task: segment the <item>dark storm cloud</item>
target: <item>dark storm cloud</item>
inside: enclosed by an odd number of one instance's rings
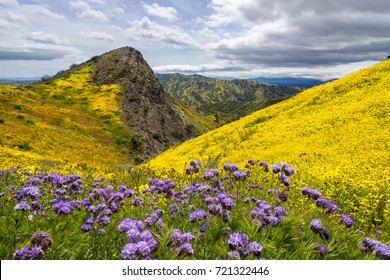
[[[62,58],[68,54],[69,54],[69,51],[63,50],[50,49],[30,48],[25,48],[27,49],[20,50],[16,50],[0,49],[0,60],[41,60],[41,61],[52,60]]]
[[[238,60],[244,63],[257,64],[267,66],[301,66],[342,64],[363,61],[384,59],[390,52],[390,6],[387,1],[378,0],[364,1],[355,0],[297,1],[277,0],[273,1],[253,0],[244,0],[239,3],[230,2],[229,7],[219,6],[213,18],[218,21],[218,13],[224,16],[224,24],[226,24],[226,14],[237,8],[240,16],[232,19],[231,24],[241,25],[246,28],[245,33],[228,39],[224,39],[212,45],[216,58]]]

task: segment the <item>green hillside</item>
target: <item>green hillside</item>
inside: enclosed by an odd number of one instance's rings
[[[291,87],[272,85],[249,80],[233,80],[231,81],[209,78],[199,75],[165,74],[156,74],[157,77],[168,93],[188,107],[194,108],[199,111],[208,116],[212,116],[215,120],[221,124],[240,118],[253,112],[290,97],[301,91],[299,87]]]

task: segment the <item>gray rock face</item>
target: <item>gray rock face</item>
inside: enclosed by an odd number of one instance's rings
[[[192,136],[186,130],[181,118],[173,109],[171,99],[157,79],[153,71],[144,59],[140,52],[130,47],[124,47],[106,53],[96,59],[96,64],[94,68],[93,80],[95,84],[99,85],[108,84],[120,84],[123,89],[123,97],[121,102],[121,106],[125,116],[125,123],[131,131],[135,131],[135,135],[132,137],[133,151],[139,155],[138,161],[147,160],[171,146],[175,145]]]

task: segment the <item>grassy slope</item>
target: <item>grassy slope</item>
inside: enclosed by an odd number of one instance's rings
[[[98,87],[91,84],[91,68],[87,66],[65,74],[45,83],[39,83],[27,86],[0,86],[0,117],[3,121],[0,125],[0,167],[6,167],[20,165],[31,167],[44,164],[85,164],[96,167],[127,163],[126,148],[123,143],[129,136],[129,132],[122,126],[122,115],[119,109],[119,102],[121,95],[121,89],[118,85],[102,86]]]
[[[221,124],[226,123],[266,107],[279,101],[291,97],[302,90],[297,87],[284,87],[247,80],[235,80],[229,81],[209,78],[198,75],[166,74],[157,74],[157,76],[169,94],[187,106],[194,108],[206,115],[212,117]]]
[[[352,209],[359,208],[382,208],[385,198],[389,195],[390,165],[390,60],[386,60],[374,66],[349,75],[343,78],[305,91],[292,98],[252,114],[239,120],[184,143],[161,154],[150,161],[149,166],[155,169],[172,168],[182,172],[184,167],[193,158],[201,159],[205,162],[218,158],[220,163],[227,162],[236,162],[243,165],[248,158],[263,159],[272,162],[287,161],[294,165],[302,175],[297,182],[296,188],[306,184],[314,184],[321,181],[321,191],[332,197],[337,197]]]

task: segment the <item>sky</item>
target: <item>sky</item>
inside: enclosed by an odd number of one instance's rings
[[[390,55],[390,5],[388,0],[200,0],[147,0],[141,1],[125,0],[79,0],[63,1],[41,0],[0,0],[0,77],[40,77],[54,74],[61,70],[68,69],[70,65],[80,63],[92,57],[123,46],[130,46],[139,50],[155,72],[166,73],[200,74],[208,76],[246,78],[262,76],[271,77],[305,77],[325,80],[340,77],[357,70],[375,64]]]

